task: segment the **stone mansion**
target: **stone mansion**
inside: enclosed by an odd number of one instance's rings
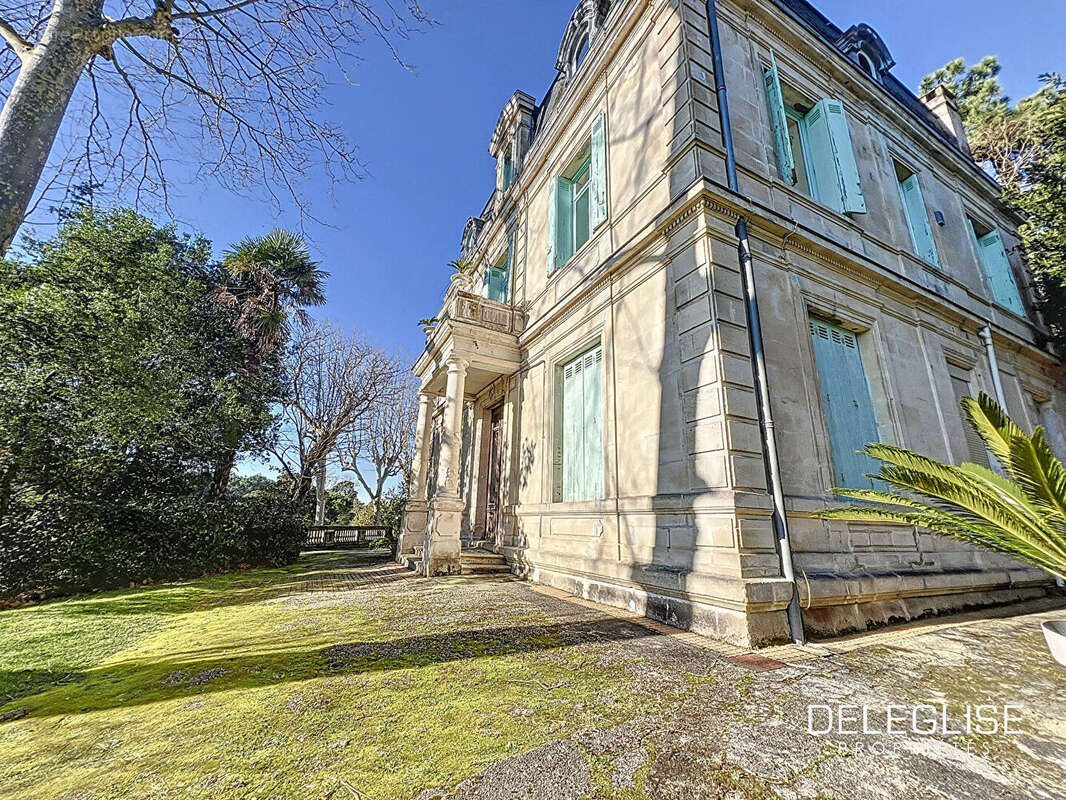
[[[1045,592],[1047,576],[1017,562],[906,526],[822,520],[813,515],[836,501],[832,488],[870,486],[876,464],[857,452],[869,441],[893,442],[944,461],[989,463],[982,443],[963,423],[958,400],[981,390],[999,398],[1024,426],[1044,425],[1061,455],[1066,424],[1065,372],[1047,345],[1015,234],[1019,221],[999,201],[999,186],[972,160],[954,97],[942,87],[918,99],[893,76],[890,49],[867,24],[840,29],[804,0],[581,0],[563,34],[554,81],[541,101],[518,90],[503,107],[488,147],[497,161],[496,185],[483,211],[466,222],[460,249],[474,270],[455,275],[415,368],[421,391],[412,489],[400,541],[400,557],[429,575],[458,573],[468,553],[490,550],[528,579],[747,646],[792,639],[790,603],[810,635],[827,635],[958,608],[1028,598]],[[762,330],[753,330],[748,284],[756,290]],[[746,222],[750,260],[738,253],[739,220]],[[767,422],[771,411],[776,445],[770,459]]]

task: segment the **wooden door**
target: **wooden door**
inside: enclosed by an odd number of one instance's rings
[[[485,535],[487,539],[494,540],[499,530],[499,525],[502,463],[503,459],[503,405],[491,410],[491,417],[489,437],[489,456],[486,507]]]

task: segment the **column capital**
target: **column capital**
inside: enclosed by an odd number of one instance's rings
[[[456,372],[461,370],[465,371],[469,366],[469,360],[461,356],[453,355],[447,359],[447,365],[449,372]]]

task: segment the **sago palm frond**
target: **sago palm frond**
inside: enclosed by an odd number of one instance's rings
[[[963,415],[983,440],[1007,476],[970,462],[954,467],[897,446],[871,442],[863,452],[882,463],[877,474],[870,476],[892,487],[893,491],[870,489],[834,489],[834,493],[864,504],[829,509],[819,514],[822,518],[902,523],[912,525],[1014,557],[1066,580],[1066,469],[1051,450],[1042,427],[1028,435],[988,396],[981,392],[976,400],[967,398],[962,401]]]

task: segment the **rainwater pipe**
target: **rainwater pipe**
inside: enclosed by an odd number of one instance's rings
[[[987,324],[981,328],[979,334],[984,343],[991,373],[997,401],[1000,406],[1006,411],[1007,405],[1001,380],[997,358],[990,326]]]
[[[735,226],[745,299],[761,434],[772,502],[772,518],[778,546],[782,575],[791,585],[792,595],[787,608],[787,618],[792,641],[797,644],[805,643],[799,591],[795,576],[781,477],[778,450],[771,410],[760,315],[746,217],[740,213]],[[724,73],[722,51],[715,0],[706,0],[715,82],[723,144],[726,154],[726,170],[729,189],[736,194],[740,195]]]

